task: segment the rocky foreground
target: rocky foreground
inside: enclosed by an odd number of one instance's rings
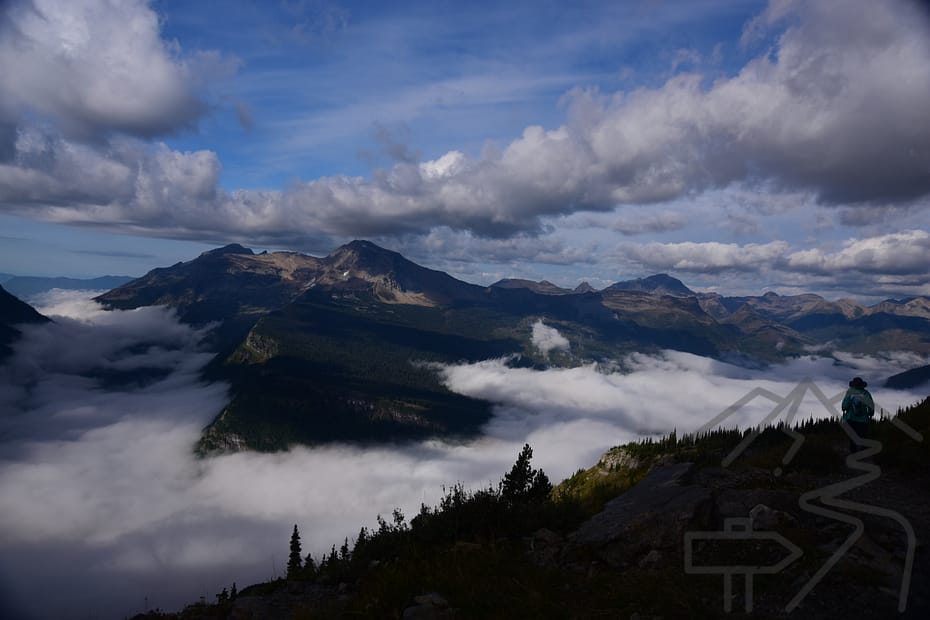
[[[438,508],[426,509],[408,523],[383,523],[379,532],[362,532],[354,550],[346,549],[292,579],[253,586],[215,605],[196,605],[166,617],[181,618],[535,618],[926,618],[930,613],[930,469],[930,400],[898,417],[898,424],[885,419],[874,427],[881,449],[865,447],[849,457],[846,437],[835,421],[809,423],[792,431],[770,428],[758,434],[732,463],[727,458],[750,434],[727,430],[700,439],[672,437],[611,449],[597,465],[556,486],[544,499],[516,498],[492,489],[470,493],[455,487]],[[785,456],[797,437],[804,440],[790,459]]]

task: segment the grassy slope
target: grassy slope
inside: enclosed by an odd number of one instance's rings
[[[616,447],[595,467],[580,471],[556,487],[544,502],[507,502],[496,488],[470,491],[454,486],[436,508],[425,508],[409,524],[399,515],[375,532],[361,532],[357,545],[325,559],[322,566],[293,580],[260,584],[242,591],[240,598],[278,596],[297,618],[360,617],[399,617],[415,596],[432,591],[441,592],[461,617],[605,618],[644,613],[667,617],[720,617],[720,577],[684,574],[679,557],[646,568],[610,569],[591,557],[590,562],[559,563],[542,561],[529,550],[542,528],[565,536],[602,507],[606,501],[630,488],[657,462],[684,461],[697,463],[697,472],[717,470],[721,460],[747,435],[741,431],[720,431],[697,439],[673,436]],[[742,457],[731,465],[732,475],[742,480],[740,491],[798,494],[827,482],[850,478],[844,463],[846,437],[834,420],[802,423],[803,445],[781,478],[770,474],[781,462],[792,440],[779,428],[766,428]],[[930,509],[923,484],[930,461],[930,441],[914,442],[886,419],[875,424],[873,437],[883,442],[883,450],[873,459],[883,471],[879,489],[860,489],[866,498],[871,493],[924,526]],[[874,602],[876,573],[857,563],[839,563],[818,588],[818,595],[791,617],[881,617],[891,599]],[[793,522],[783,533],[810,550],[793,571],[758,582],[757,601],[779,600],[825,561],[829,554],[821,545],[829,537],[823,525]],[[930,399],[899,414],[899,419],[930,438]],[[192,607],[181,618],[228,618],[233,603]],[[347,595],[338,598],[336,584],[348,584]],[[751,617],[782,617],[759,609]],[[737,606],[730,617],[746,617]]]

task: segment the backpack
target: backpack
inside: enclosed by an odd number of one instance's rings
[[[863,394],[859,393],[854,393],[850,395],[848,412],[849,411],[850,415],[858,419],[864,419],[871,418],[874,414],[874,410],[863,397]]]

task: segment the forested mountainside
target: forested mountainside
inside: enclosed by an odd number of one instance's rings
[[[375,441],[474,434],[489,417],[488,403],[452,394],[437,378],[434,365],[514,355],[511,364],[572,366],[595,361],[615,360],[632,351],[651,352],[672,349],[713,357],[764,363],[831,348],[863,353],[890,350],[930,353],[930,299],[889,300],[868,308],[847,300],[829,301],[816,295],[736,297],[694,292],[668,274],[619,282],[600,291],[583,285],[569,291],[547,282],[508,280],[484,287],[460,281],[440,271],[429,269],[367,241],[354,241],[321,258],[291,252],[257,253],[236,244],[210,251],[191,261],[154,271],[96,298],[107,307],[124,309],[156,304],[174,306],[183,322],[217,325],[208,344],[218,351],[207,376],[232,382],[233,399],[206,431],[199,447],[204,452],[242,449],[275,450],[294,444],[336,440]],[[533,327],[540,322],[558,331],[569,343],[567,350],[543,351],[533,341]]]

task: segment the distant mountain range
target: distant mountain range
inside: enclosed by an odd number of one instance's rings
[[[133,280],[131,276],[105,276],[89,279],[81,279],[61,277],[47,277],[17,276],[6,274],[0,274],[0,282],[7,291],[23,299],[55,289],[74,290],[110,290]]]
[[[219,352],[207,375],[232,382],[234,398],[205,431],[200,448],[205,451],[242,449],[276,450],[291,444],[337,440],[370,441],[475,433],[489,418],[488,404],[452,393],[441,384],[430,366],[519,354],[512,363],[530,365],[575,365],[595,360],[617,359],[627,352],[672,349],[721,358],[739,356],[765,362],[827,348],[866,353],[893,349],[930,353],[930,297],[888,301],[868,307],[847,300],[829,301],[816,295],[735,297],[693,292],[676,278],[663,274],[617,283],[599,291],[585,283],[571,291],[545,281],[503,280],[485,288],[415,264],[399,254],[366,241],[354,241],[321,258],[290,252],[259,254],[235,244],[207,252],[193,260],[154,270],[97,298],[105,307],[126,309],[161,303],[176,308],[181,320],[194,324],[219,323],[211,342]],[[533,346],[533,325],[541,320],[570,341],[570,351],[549,355]]]

